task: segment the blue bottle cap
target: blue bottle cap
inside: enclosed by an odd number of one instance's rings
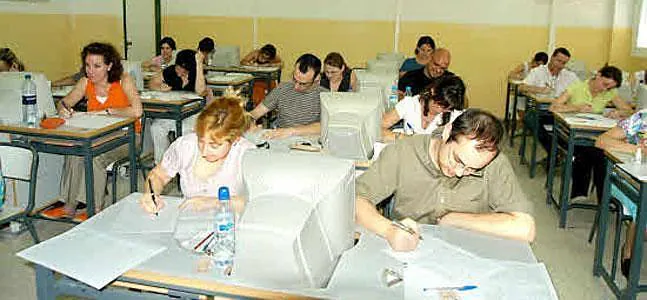
[[[230,195],[228,187],[224,186],[222,187],[220,187],[218,191],[218,199],[221,201],[226,201],[230,200]]]
[[[411,89],[411,87],[410,86],[406,86],[406,91],[410,91]]]

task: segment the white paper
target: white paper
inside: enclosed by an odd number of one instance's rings
[[[65,125],[64,123],[63,128],[68,127],[72,127],[86,129],[98,129],[103,128],[124,120],[124,118],[112,116],[86,113],[82,112],[75,112],[71,118],[65,120]]]
[[[140,94],[141,99],[147,100],[152,99],[164,101],[172,101],[185,100],[198,99],[202,99],[202,97],[196,93],[184,91],[171,91],[167,92],[155,91],[145,91]]]
[[[574,115],[565,115],[565,119],[569,124],[576,125],[584,125],[589,126],[606,127],[611,128],[617,125],[617,120],[604,117],[604,116],[599,114],[585,113],[579,113]]]
[[[179,212],[179,206],[183,200],[173,197],[167,197],[161,196],[165,203],[165,207],[160,210],[157,216],[148,214],[143,210],[138,202],[139,198],[128,201],[117,207],[118,211],[114,215],[114,222],[111,222],[109,231],[117,233],[145,234],[154,233],[173,233]],[[137,196],[142,195],[138,193]]]
[[[207,81],[210,82],[234,82],[247,79],[253,77],[249,74],[239,73],[229,73],[225,75],[212,75],[207,77]]]
[[[622,169],[639,180],[642,181],[647,181],[647,164],[637,163],[632,161],[628,163],[626,163],[618,164],[618,167]]]
[[[117,278],[122,274],[165,250],[163,246],[147,244],[133,239],[127,240],[114,237],[91,230],[75,228],[56,237],[33,246],[16,254],[22,258],[80,281],[98,289],[102,288]]]
[[[241,66],[242,69],[246,69],[254,71],[265,71],[267,72],[276,71],[280,68],[279,67],[269,66]]]

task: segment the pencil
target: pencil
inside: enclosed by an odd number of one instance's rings
[[[150,192],[151,192],[152,200],[154,204],[156,209],[157,209],[158,206],[156,201],[155,199],[155,195],[150,178],[149,177],[148,181]],[[155,215],[158,216],[159,216],[159,214],[156,210]]]
[[[415,235],[416,233],[413,229],[405,225],[398,221],[394,220],[393,219],[392,224],[400,229],[405,231],[412,235]],[[418,236],[420,240],[423,240],[422,236],[420,235]]]
[[[213,231],[211,232],[202,240],[194,247],[194,250],[196,250],[206,241],[213,235]]]

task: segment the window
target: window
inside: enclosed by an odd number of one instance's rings
[[[637,0],[635,3],[634,23],[634,27],[632,55],[637,56],[647,56],[647,1],[643,0]]]

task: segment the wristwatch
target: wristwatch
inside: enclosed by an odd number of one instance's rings
[[[107,115],[111,115],[110,109],[108,108],[106,108],[105,111]]]

